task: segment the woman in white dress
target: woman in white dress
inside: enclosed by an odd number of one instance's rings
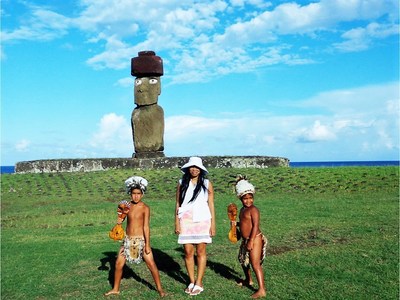
[[[206,251],[206,245],[212,242],[212,238],[215,234],[215,224],[214,193],[212,183],[204,177],[209,173],[204,166],[200,157],[191,157],[189,160],[181,169],[184,174],[177,187],[176,198],[175,223],[175,233],[178,234],[178,243],[184,245],[185,261],[186,267],[190,281],[189,285],[185,290],[186,294],[197,295],[203,292],[203,279],[205,271],[207,258]],[[196,251],[197,261],[197,278],[195,275],[195,268],[194,255]]]

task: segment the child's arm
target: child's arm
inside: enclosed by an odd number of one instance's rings
[[[247,244],[247,248],[250,252],[253,248],[253,246],[254,240],[259,231],[259,222],[260,216],[259,211],[254,205],[250,211],[250,212],[252,227],[248,243]]]
[[[149,227],[150,219],[150,211],[149,207],[146,206],[144,210],[144,217],[143,228],[143,232],[145,240],[145,253],[148,254],[151,252],[150,237],[150,225]]]
[[[109,237],[113,239],[114,240],[121,240],[125,237],[125,232],[121,225],[128,213],[130,208],[130,204],[128,201],[124,200],[118,204],[117,213],[117,225],[114,226],[109,233]]]
[[[240,226],[240,222],[238,221],[231,221],[231,225],[238,227]]]

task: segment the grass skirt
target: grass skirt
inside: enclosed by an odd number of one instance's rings
[[[134,237],[126,236],[123,242],[123,246],[121,250],[123,250],[123,253],[126,259],[129,263],[133,263],[138,264],[142,261],[143,255],[143,250],[145,245],[145,241],[143,237]]]
[[[238,259],[241,265],[245,267],[249,267],[250,265],[250,253],[248,249],[247,251],[247,243],[250,239],[243,239],[239,249]],[[264,234],[260,233],[262,240],[262,248],[260,260],[260,264],[262,264],[266,256],[266,248],[267,250],[268,241]]]

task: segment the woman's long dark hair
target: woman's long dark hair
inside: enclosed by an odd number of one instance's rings
[[[190,171],[189,173],[189,168],[186,168],[183,175],[180,187],[179,196],[179,205],[181,206],[185,197],[191,178]],[[202,189],[206,192],[207,188],[205,185],[205,172],[201,169],[200,168],[200,173],[198,177],[198,180],[191,199],[188,201],[190,202],[194,201],[197,197],[200,192],[201,188]]]

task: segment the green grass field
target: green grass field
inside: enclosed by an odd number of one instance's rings
[[[269,299],[399,299],[399,169],[395,167],[342,167],[336,168],[210,169],[210,178],[215,188],[217,235],[208,247],[208,262],[204,285],[205,290],[197,299],[248,299],[253,292],[250,288],[236,286],[236,281],[243,275],[237,259],[238,244],[231,244],[227,237],[229,226],[226,208],[230,202],[240,203],[234,196],[232,182],[237,174],[246,174],[256,187],[255,203],[261,211],[261,228],[269,240],[268,256],[263,266]],[[128,199],[122,182],[129,176],[138,175],[148,178],[149,188],[143,200],[151,207],[151,242],[163,285],[170,299],[186,299],[191,297],[183,293],[187,280],[181,248],[174,233],[174,209],[176,184],[181,175],[180,170],[141,171],[120,170],[84,173],[33,174],[3,174],[1,180],[1,299],[103,299],[102,294],[111,288],[115,257],[120,243],[108,239],[108,232],[116,221],[116,204],[123,199]],[[144,263],[125,268],[120,297],[111,295],[110,299],[158,299],[152,278]]]

